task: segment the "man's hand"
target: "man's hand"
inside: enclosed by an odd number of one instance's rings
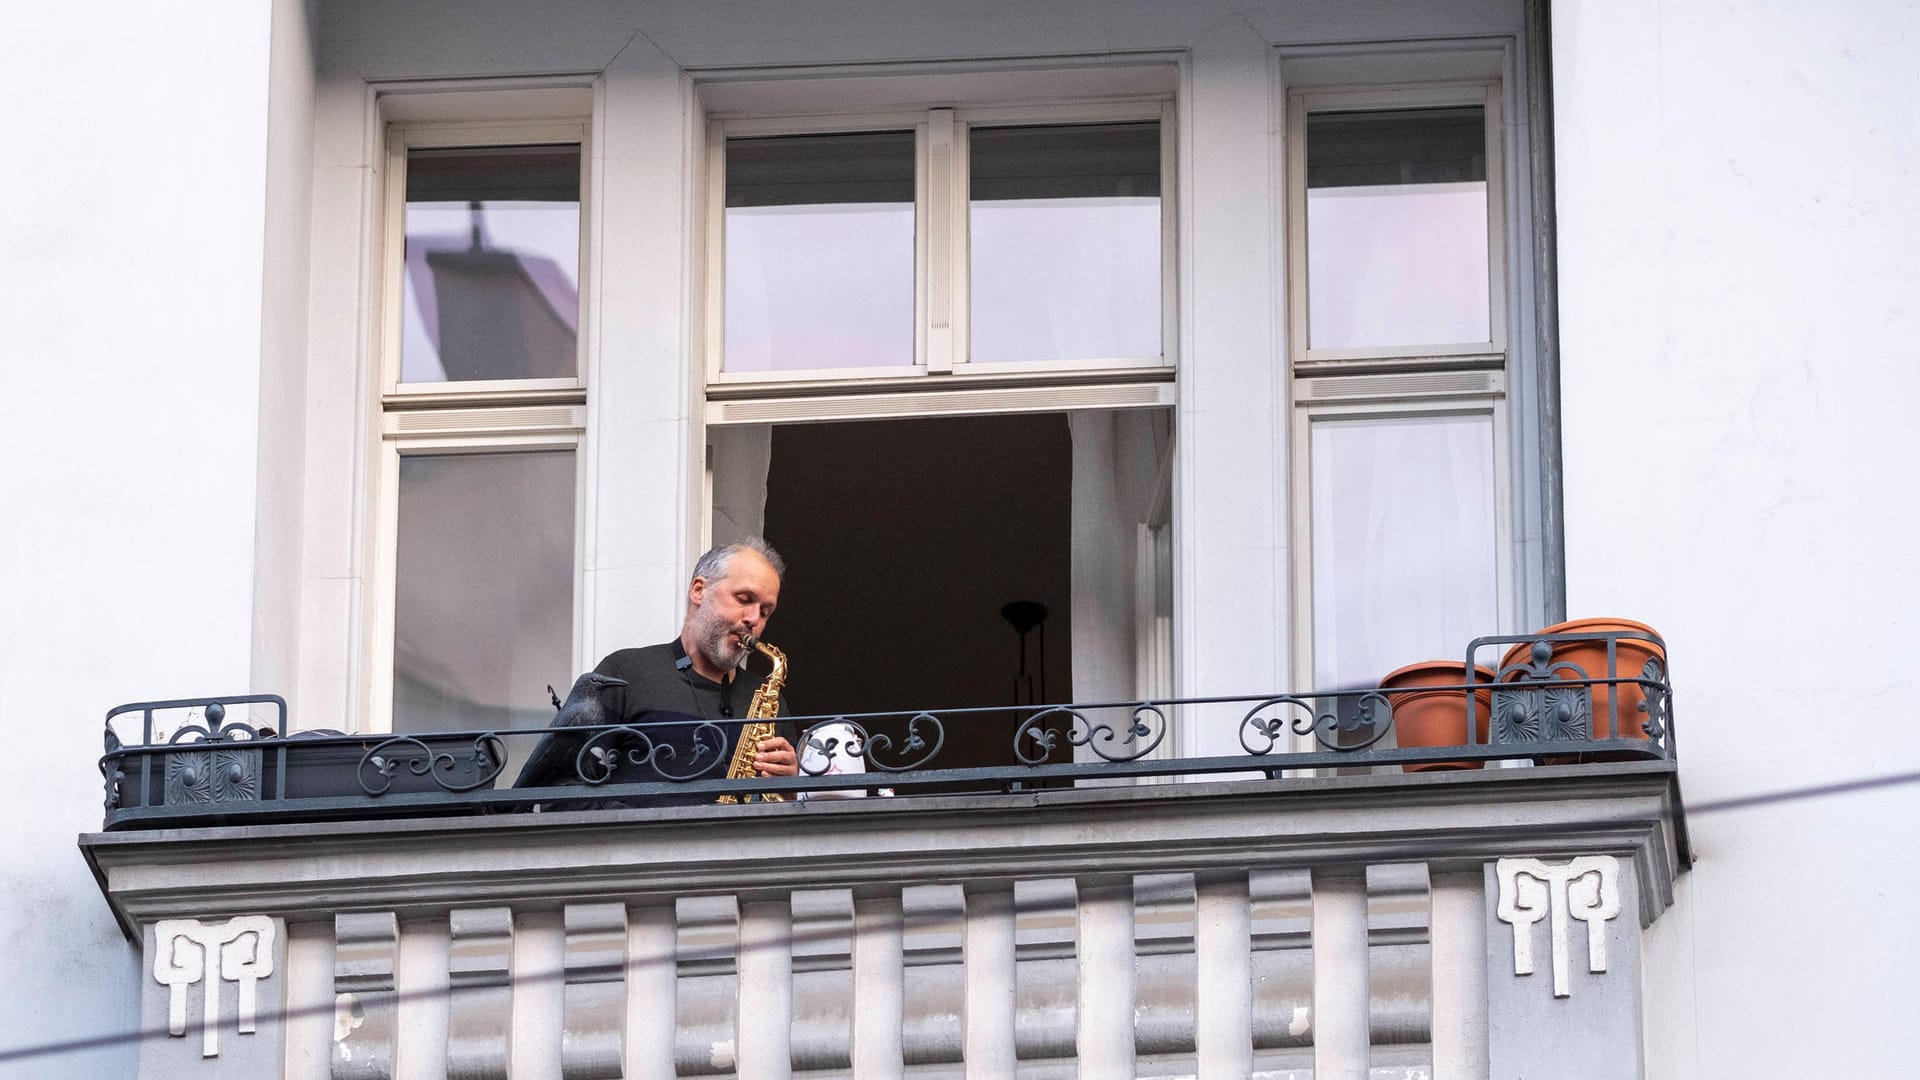
[[[798,773],[796,752],[788,740],[777,735],[759,740],[753,764],[757,774],[764,777],[790,777]]]

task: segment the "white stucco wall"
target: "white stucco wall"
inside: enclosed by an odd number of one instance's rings
[[[1909,720],[1920,646],[1914,542],[1920,511],[1910,492],[1920,453],[1911,414],[1920,383],[1920,198],[1920,6],[1901,0],[1816,5],[1598,0],[1554,4],[1569,614],[1625,614],[1657,625],[1671,644],[1682,774],[1699,861],[1648,948],[1653,1077],[1893,1075],[1904,1068],[1916,995],[1909,970],[1920,946],[1912,899],[1920,889],[1920,787],[1911,786],[1717,813],[1714,800],[1912,770],[1920,755],[1920,728]]]
[[[133,1019],[134,951],[124,943],[74,846],[75,835],[101,822],[100,717],[116,702],[248,689],[254,637],[255,506],[270,6],[249,0],[192,5],[13,4],[0,43],[0,144],[8,147],[0,181],[0,559],[0,733],[10,744],[0,763],[8,836],[0,857],[0,1046],[126,1030]],[[131,1045],[0,1066],[0,1077],[114,1077],[131,1071]]]

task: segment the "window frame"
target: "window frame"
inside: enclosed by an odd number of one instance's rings
[[[1178,349],[1177,139],[1175,102],[1170,95],[1158,94],[1069,103],[940,107],[790,115],[712,116],[706,126],[703,294],[700,356],[705,390],[710,397],[776,396],[835,388],[913,390],[1007,382],[1172,380]],[[979,362],[970,360],[970,182],[968,134],[973,127],[1092,124],[1153,121],[1159,125],[1161,353],[1155,356]],[[725,372],[726,143],[729,138],[912,130],[915,138],[915,208],[914,357],[911,365],[760,372]]]
[[[1315,689],[1316,676],[1313,539],[1312,438],[1314,423],[1358,418],[1411,419],[1435,417],[1488,416],[1492,423],[1496,612],[1499,624],[1485,633],[1506,633],[1513,622],[1516,603],[1513,488],[1514,480],[1506,381],[1500,372],[1482,372],[1484,389],[1426,388],[1421,375],[1382,376],[1357,380],[1355,385],[1317,400],[1295,395],[1291,442],[1292,469],[1288,495],[1294,553],[1291,570],[1295,614],[1293,662],[1297,682]],[[1313,736],[1297,736],[1300,749],[1309,749]],[[1405,663],[1451,657],[1407,657]]]
[[[1523,618],[1522,558],[1521,453],[1538,440],[1520,439],[1509,387],[1532,385],[1513,370],[1518,360],[1511,324],[1517,303],[1530,294],[1524,265],[1512,262],[1511,241],[1530,219],[1508,187],[1508,156],[1525,157],[1520,133],[1507,130],[1505,96],[1515,85],[1511,53],[1500,53],[1500,75],[1477,71],[1435,81],[1335,82],[1288,87],[1285,93],[1284,185],[1287,286],[1286,381],[1292,405],[1287,503],[1290,515],[1291,661],[1295,684],[1310,685],[1316,678],[1311,438],[1314,423],[1334,418],[1490,415],[1494,456],[1496,624],[1485,633],[1510,633]],[[1312,113],[1377,111],[1476,105],[1483,109],[1487,193],[1489,338],[1484,341],[1328,349],[1309,347],[1307,249],[1307,118]],[[1363,54],[1321,57],[1321,73],[1393,69],[1407,58]],[[1494,53],[1473,49],[1456,52],[1447,62],[1477,67]],[[1313,735],[1295,734],[1295,749],[1312,749]]]
[[[381,167],[374,238],[374,337],[370,367],[376,426],[369,489],[362,505],[368,523],[362,534],[371,545],[363,620],[364,692],[355,731],[393,733],[394,657],[398,587],[399,466],[401,457],[565,450],[574,454],[573,570],[571,588],[570,664],[579,671],[585,636],[587,534],[591,519],[587,427],[589,378],[592,362],[597,246],[592,242],[599,212],[594,196],[594,96],[588,86],[541,80],[532,84],[475,88],[399,88],[379,97],[377,157]],[[580,152],[579,250],[575,372],[572,378],[401,382],[407,156],[414,149],[474,148],[573,144]]]
[[[569,652],[571,668],[581,670],[583,644],[584,574],[586,502],[589,498],[585,462],[584,405],[517,410],[528,420],[548,424],[544,429],[531,424],[516,433],[451,433],[444,430],[413,434],[395,433],[389,424],[383,434],[378,463],[380,500],[375,510],[377,543],[372,619],[374,664],[370,667],[369,706],[364,730],[375,733],[393,733],[394,656],[398,591],[399,461],[406,456],[497,455],[517,452],[562,450],[574,453],[574,491],[572,612]]]
[[[378,381],[384,409],[412,404],[437,404],[478,399],[515,400],[585,393],[587,359],[586,304],[589,293],[590,235],[588,206],[592,153],[590,121],[582,119],[510,122],[425,122],[388,124],[385,140],[385,179],[381,241],[381,305]],[[405,298],[404,285],[405,214],[408,153],[413,149],[579,145],[581,157],[578,289],[581,307],[576,316],[575,376],[569,379],[450,380],[410,383],[400,381]]]
[[[1464,366],[1505,367],[1508,351],[1508,258],[1505,130],[1500,79],[1463,82],[1358,88],[1294,90],[1288,94],[1285,144],[1288,283],[1288,356],[1295,375],[1338,371],[1359,367],[1406,370]],[[1383,111],[1475,105],[1483,109],[1487,193],[1489,338],[1484,341],[1372,347],[1314,348],[1309,346],[1307,251],[1306,121],[1312,113]]]

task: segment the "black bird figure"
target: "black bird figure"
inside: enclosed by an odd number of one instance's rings
[[[625,680],[590,671],[576,680],[565,702],[561,704],[547,734],[540,741],[519,774],[514,787],[550,786],[574,778],[573,760],[582,742],[580,736],[559,734],[559,729],[615,723],[617,718],[610,717],[600,696],[607,687],[628,685]]]

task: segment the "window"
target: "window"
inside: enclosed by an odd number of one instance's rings
[[[578,376],[580,208],[580,146],[566,144],[546,146],[411,148],[406,152],[403,220],[402,335],[398,381],[407,384],[501,380],[571,380]]]
[[[388,128],[382,301],[381,432],[377,493],[379,566],[369,715],[373,727],[410,732],[541,726],[552,717],[546,686],[564,686],[576,669],[580,441],[586,395],[582,346],[583,210],[586,125],[580,121],[516,124],[395,124]]]
[[[762,530],[807,572],[789,583],[793,602],[774,632],[799,655],[812,656],[805,708],[865,709],[1010,704],[1008,649],[1023,640],[1000,613],[1010,601],[1033,601],[1052,614],[1029,641],[1052,700],[1102,700],[1171,687],[1171,495],[1171,466],[1174,342],[1172,93],[1179,71],[1165,62],[780,81],[749,78],[706,85],[705,292],[700,332],[705,353],[705,438],[710,535],[717,543]],[[928,623],[960,651],[928,679],[862,676],[834,647],[853,608],[883,612],[882,621]],[[976,734],[942,753],[958,762],[999,760],[1009,752],[1007,737]],[[940,581],[916,601],[883,586],[888,574],[934,566]],[[823,578],[865,598],[853,606],[803,595]],[[941,103],[916,110],[903,105],[931,92]],[[891,570],[877,577],[867,568],[877,551]]]
[[[724,372],[785,372],[854,367],[910,366],[914,360],[915,135],[908,131],[729,139],[726,145]]]
[[[970,358],[973,362],[1056,361],[1155,356],[1161,352],[1162,234],[1160,124],[1138,123],[973,128],[969,134]]]
[[[1297,672],[1324,688],[1372,686],[1396,666],[1431,658],[1455,658],[1473,636],[1506,631],[1514,621],[1506,307],[1505,208],[1499,83],[1295,93],[1289,98],[1287,147],[1291,292],[1289,350],[1296,410],[1293,461]]]
[[[1170,102],[1153,100],[1058,107],[955,109],[834,117],[716,119],[709,127],[710,250],[706,333],[709,389],[732,397],[823,381],[929,387],[923,376],[1079,377],[1157,369],[1171,377],[1170,176]]]

